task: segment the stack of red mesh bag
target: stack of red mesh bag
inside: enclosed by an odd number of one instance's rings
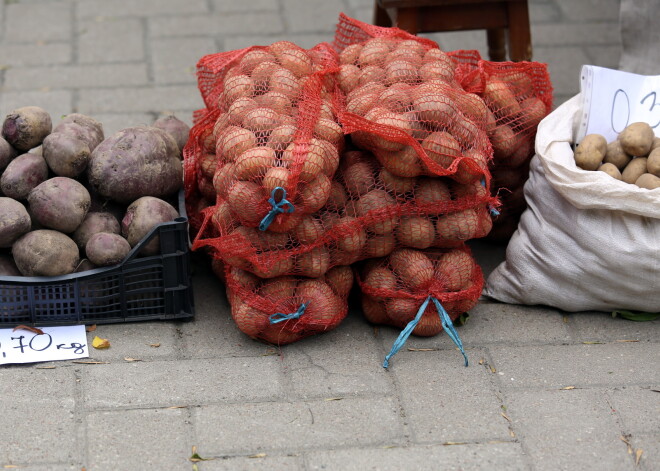
[[[493,193],[499,196],[501,203],[501,213],[494,221],[493,228],[487,237],[490,241],[507,242],[517,227],[520,217],[526,206],[522,188],[529,177],[529,163],[534,154],[534,145],[538,123],[552,110],[552,87],[546,64],[535,62],[496,62],[480,60],[474,51],[456,51],[449,53],[457,63],[456,78],[464,89],[481,97],[488,108],[488,120],[487,131],[493,147],[493,159],[489,164],[493,180],[491,187]]]
[[[463,89],[456,75],[457,62],[430,41],[416,37],[395,28],[376,27],[341,16],[335,38],[335,45],[339,52],[338,84],[343,93],[340,120],[343,129],[359,152],[349,152],[340,165],[337,179],[348,193],[350,202],[357,197],[357,217],[363,217],[363,206],[381,211],[368,213],[378,220],[366,226],[366,242],[378,241],[381,247],[388,241],[387,250],[381,250],[357,270],[363,311],[371,323],[392,325],[404,329],[384,365],[410,334],[430,336],[445,330],[460,347],[460,342],[451,322],[475,305],[483,287],[483,277],[465,242],[488,234],[492,226],[492,212],[498,203],[489,193],[491,178],[488,165],[493,153],[487,134],[490,117],[489,109],[482,98]]]

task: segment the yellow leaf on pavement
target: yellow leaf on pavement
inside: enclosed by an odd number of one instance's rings
[[[107,339],[103,339],[97,336],[95,336],[92,342],[92,346],[96,349],[106,349],[110,347],[110,343]]]

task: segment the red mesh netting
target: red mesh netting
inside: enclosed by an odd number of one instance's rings
[[[336,31],[335,45],[339,50],[339,72],[337,76],[339,87],[345,95],[339,115],[344,132],[351,135],[353,143],[374,153],[383,166],[396,175],[403,177],[414,177],[422,175],[450,177],[462,183],[485,179],[489,183],[490,175],[487,168],[492,152],[486,131],[489,121],[488,109],[481,98],[462,89],[455,76],[458,63],[429,40],[415,37],[396,28],[380,28],[342,16]]]
[[[348,265],[360,260],[386,256],[399,246],[419,248],[460,246],[467,240],[485,236],[492,227],[489,206],[497,204],[497,200],[489,195],[487,188],[477,181],[463,184],[449,178],[433,177],[399,177],[390,173],[368,151],[350,150],[342,155],[340,166],[330,185],[324,205],[316,213],[297,216],[295,211],[289,220],[297,223],[288,227],[271,225],[266,231],[246,225],[232,215],[231,200],[218,199],[218,204],[204,210],[205,220],[192,249],[205,247],[211,249],[212,254],[230,264],[266,278],[287,275],[319,277],[335,266]],[[267,208],[261,209],[261,199],[249,206],[247,194],[243,201],[242,212],[265,214]],[[319,190],[312,189],[311,194],[319,195]]]
[[[449,54],[460,64],[456,71],[456,78],[466,90],[480,96],[488,107],[489,115],[488,135],[492,143],[494,159],[488,164],[493,178],[492,188],[493,194],[498,194],[502,203],[502,213],[494,222],[493,229],[487,238],[497,241],[507,241],[516,229],[519,218],[526,206],[523,194],[523,186],[528,177],[529,162],[534,154],[534,143],[538,124],[552,109],[552,100],[553,90],[546,64],[535,62],[496,62],[481,60],[475,62],[468,51],[457,51]]]
[[[474,307],[481,293],[484,281],[482,271],[474,260],[467,246],[463,245],[454,249],[421,251],[412,249],[400,249],[393,252],[389,257],[366,262],[360,270],[357,280],[362,293],[361,298],[362,309],[367,319],[374,324],[383,324],[403,328],[413,319],[428,296],[437,298],[452,320]],[[433,304],[429,304],[412,334],[422,336],[432,336],[440,333],[443,329],[439,314]]]
[[[225,272],[227,291],[232,310],[232,317],[241,331],[253,338],[277,345],[282,345],[294,342],[308,336],[325,332],[337,327],[347,314],[348,309],[347,298],[353,283],[353,274],[350,267],[344,266],[331,269],[323,277],[313,278],[280,277],[264,280],[238,268],[227,266]]]

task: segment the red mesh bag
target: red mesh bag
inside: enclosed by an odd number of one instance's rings
[[[317,211],[322,205],[338,163],[343,134],[334,114],[334,82],[327,76],[336,66],[336,55],[329,45],[321,44],[308,51],[289,42],[281,41],[266,47],[256,46],[242,50],[205,56],[198,63],[198,85],[208,110],[195,121],[185,153],[186,188],[191,197],[190,209],[196,211],[200,199],[209,202],[224,201],[228,203],[233,217],[242,225],[254,227],[262,223],[276,231],[284,230],[305,214]]]
[[[410,334],[421,336],[433,336],[445,330],[463,351],[458,334],[453,330],[452,321],[475,306],[481,293],[484,281],[482,272],[466,245],[451,249],[422,251],[411,249],[397,249],[388,257],[366,262],[359,272],[357,280],[361,291],[361,301],[363,312],[369,321],[378,325],[390,325],[404,329],[393,350],[386,358],[385,368],[389,359],[400,347]]]
[[[231,307],[232,316],[239,329],[250,337],[275,345],[283,345],[294,342],[308,336],[329,331],[338,326],[345,317],[348,310],[347,298],[353,283],[353,274],[351,268],[346,266],[333,268],[320,278],[299,278],[286,276],[264,280],[235,267],[226,266],[225,273],[227,292]]]
[[[345,133],[350,134],[354,144],[373,153],[387,170],[400,177],[433,176],[445,176],[463,183],[491,179],[487,166],[492,152],[486,132],[489,117],[487,108],[481,97],[463,90],[456,78],[457,61],[439,49],[433,41],[416,37],[396,28],[380,28],[341,15],[336,31],[335,46],[339,51],[339,70],[337,77],[339,88],[345,94],[340,111],[340,120]]]
[[[488,238],[495,241],[507,241],[516,229],[520,217],[526,206],[523,194],[523,185],[528,180],[529,162],[534,154],[534,145],[538,123],[552,110],[552,87],[546,64],[535,62],[495,62],[480,60],[475,63],[473,58],[463,50],[449,54],[461,64],[456,70],[456,78],[466,90],[480,96],[488,107],[489,115],[487,130],[493,149],[493,160],[488,164],[493,178],[491,187],[494,194],[499,194],[502,204],[502,213],[494,222],[494,226]]]
[[[283,232],[275,232],[236,224],[227,202],[221,201],[204,211],[205,220],[192,248],[210,247],[214,255],[227,263],[266,278],[287,275],[319,277],[332,267],[351,264],[357,261],[389,255],[396,247],[413,247],[418,249],[461,246],[466,240],[486,236],[492,225],[489,208],[498,202],[479,181],[463,184],[449,178],[435,177],[398,177],[388,172],[373,155],[365,151],[352,150],[343,153],[339,169],[331,183],[330,195],[322,208],[316,213],[303,215],[295,226]]]

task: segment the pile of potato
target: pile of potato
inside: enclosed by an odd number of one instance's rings
[[[173,116],[163,117],[150,126],[127,128],[105,139],[102,124],[91,117],[76,113],[65,116],[54,128],[50,115],[38,106],[26,106],[12,111],[3,122],[0,146],[0,276],[58,276],[119,263],[159,223],[170,221],[179,216],[178,210],[167,200],[175,198],[183,183],[181,151],[188,137],[188,127]],[[153,255],[159,252],[158,239],[154,238],[140,249],[140,255]]]
[[[660,138],[656,137],[653,130],[649,124],[644,122],[634,122],[625,127],[613,142],[608,143],[605,137],[599,134],[587,134],[576,148],[574,155],[576,165],[585,170],[596,170],[601,171],[620,181],[650,190],[660,188]]]

